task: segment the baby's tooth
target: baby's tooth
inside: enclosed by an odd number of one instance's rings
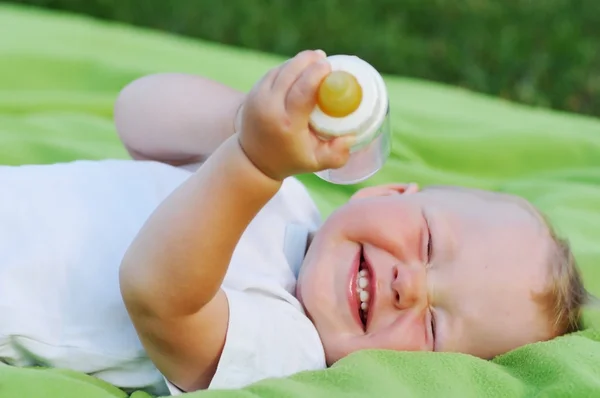
[[[364,277],[367,276],[367,271],[364,269],[360,271],[359,274],[360,277]]]
[[[363,290],[359,293],[360,295],[360,300],[361,302],[365,302],[368,301],[369,297],[369,293],[368,292]]]
[[[367,278],[361,277],[360,279],[359,277],[358,286],[363,289],[367,287],[369,283]]]
[[[364,302],[362,302],[361,304],[361,308],[364,312],[365,311],[368,309],[368,303]]]

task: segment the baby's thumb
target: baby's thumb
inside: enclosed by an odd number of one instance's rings
[[[326,169],[336,169],[345,165],[349,159],[350,153],[350,149],[356,140],[354,136],[344,136],[325,142],[318,148],[317,157],[320,166]]]

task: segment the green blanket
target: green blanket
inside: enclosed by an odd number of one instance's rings
[[[127,156],[117,140],[111,120],[113,100],[121,87],[133,79],[152,72],[176,71],[202,74],[245,90],[280,58],[67,15],[0,5],[0,164],[42,163]],[[522,107],[460,90],[418,81],[391,77],[386,80],[389,85],[394,136],[393,154],[385,169],[367,183],[371,184],[394,181],[445,184],[456,184],[512,192],[528,198],[551,218],[561,233],[570,237],[590,291],[600,292],[600,120]],[[242,390],[199,392],[188,397],[293,397],[334,398],[366,396],[421,397],[577,397],[600,396],[600,333],[590,329],[581,333],[521,348],[489,362],[458,354],[409,353],[367,351],[350,356],[328,370],[302,373],[285,379],[263,381]],[[86,375],[51,369],[20,369],[0,365],[0,398],[76,397],[97,398],[124,397],[124,392]],[[325,214],[341,203],[357,188],[329,185],[310,175],[302,177]],[[598,317],[590,313],[589,321],[597,322]]]

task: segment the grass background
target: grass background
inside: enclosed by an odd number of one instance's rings
[[[329,53],[351,53],[366,59],[382,72],[448,83],[523,103],[596,116],[600,116],[600,0],[9,0],[14,2],[70,11],[227,44],[289,56],[307,48],[320,48]]]

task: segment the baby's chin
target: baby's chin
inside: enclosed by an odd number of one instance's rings
[[[301,268],[298,278],[295,289],[295,295],[298,300],[300,303],[304,308],[306,312],[306,309],[304,303],[302,292],[302,287],[301,278],[302,270]]]
[[[310,248],[311,245],[313,241],[314,237],[318,230],[312,230],[314,231],[309,231],[307,238],[307,242],[306,247],[305,256],[306,258],[306,254]]]
[[[340,360],[360,351],[371,348],[361,341],[356,340],[362,338],[346,334],[339,334],[335,336],[327,336],[330,338],[321,338],[326,356],[326,361],[328,366],[331,366]],[[321,331],[317,332],[321,335]]]
[[[306,249],[304,253],[304,257],[301,265],[298,271],[296,287],[295,291],[296,297],[303,305],[301,287],[302,282],[305,278],[306,265],[308,264],[307,255],[311,247],[312,241],[313,243],[314,236],[317,231],[310,231],[307,236]]]
[[[296,286],[295,296],[298,301],[302,307],[303,310],[306,316],[311,322],[316,327],[314,318],[313,317],[311,313],[307,307],[304,300],[302,284],[299,278],[299,281]]]
[[[295,289],[295,296],[302,306],[307,314],[308,316],[308,311],[307,311],[304,299],[305,299],[304,287],[307,282],[307,264],[306,257],[300,267],[299,272],[297,278]]]

